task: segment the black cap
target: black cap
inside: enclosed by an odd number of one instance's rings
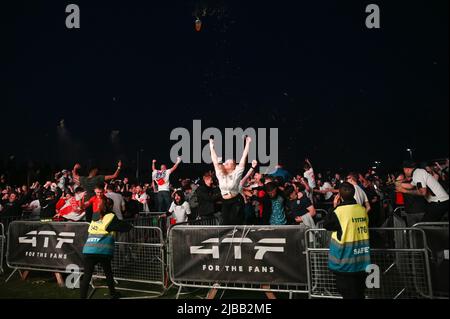
[[[410,160],[405,160],[403,163],[402,167],[405,168],[416,168],[416,166],[417,166],[415,162]]]

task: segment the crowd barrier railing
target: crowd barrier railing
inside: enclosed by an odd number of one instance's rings
[[[373,299],[390,299],[429,298],[433,297],[430,274],[430,269],[425,234],[423,230],[416,228],[374,228],[370,230],[371,246],[371,263],[376,266],[379,271],[377,277],[378,286],[366,289],[366,297]],[[310,298],[341,298],[336,288],[335,277],[328,267],[329,244],[331,233],[324,229],[310,229],[305,232],[308,275],[309,294]],[[315,240],[309,240],[312,233]],[[413,238],[421,240],[414,242]]]
[[[119,282],[118,289],[128,290],[145,293],[147,298],[157,297],[166,293],[168,279],[178,288],[177,299],[187,287],[211,289],[288,293],[290,298],[295,293],[306,294],[311,298],[340,298],[336,288],[334,276],[328,269],[328,256],[331,233],[323,229],[309,229],[299,226],[218,226],[216,217],[190,221],[185,224],[177,224],[169,226],[166,241],[164,237],[164,229],[158,226],[138,226],[142,224],[153,223],[152,219],[159,214],[141,217],[134,220],[135,227],[129,232],[117,234],[115,252],[112,265],[115,279]],[[208,231],[218,233],[228,230],[230,235],[238,232],[249,234],[262,229],[266,231],[272,229],[290,231],[294,230],[302,232],[297,257],[292,259],[299,262],[298,271],[305,271],[306,280],[286,283],[274,281],[268,282],[223,281],[207,279],[201,275],[194,279],[180,280],[174,277],[174,250],[181,248],[174,244],[174,240],[199,247],[195,239]],[[366,298],[402,299],[407,298],[431,298],[435,297],[448,298],[448,280],[446,290],[439,285],[443,281],[442,276],[448,276],[448,222],[446,223],[418,223],[411,228],[403,227],[370,229],[372,263],[380,269],[379,288],[366,289]],[[63,267],[44,267],[28,266],[9,262],[10,246],[6,247],[6,265],[14,270],[7,280],[18,270],[30,270],[65,273],[70,273]],[[10,236],[5,237],[5,227],[0,223],[0,272],[3,264],[5,242]],[[236,254],[235,242],[226,246],[228,254]],[[56,222],[46,224],[65,225],[84,224],[84,229],[88,223]],[[105,278],[99,267],[93,277],[97,278]],[[186,234],[173,232],[180,228],[189,229]],[[22,222],[17,223],[28,223],[38,226],[39,222]],[[247,243],[241,240],[238,245],[244,247]],[[150,285],[157,286],[158,290],[151,290]],[[185,263],[192,261],[185,258]],[[94,289],[101,287],[93,285]]]
[[[277,230],[282,231],[293,230],[302,238],[297,240],[296,245],[304,245],[303,238],[303,233],[307,228],[303,226],[209,226],[175,225],[169,229],[167,245],[168,257],[169,277],[173,285],[178,287],[177,299],[182,293],[183,289],[190,288],[204,289],[225,291],[230,290],[282,293],[288,293],[291,299],[294,293],[303,294],[308,294],[308,287],[305,272],[304,277],[304,281],[291,282],[287,283],[274,281],[263,281],[257,282],[246,279],[234,280],[214,279],[206,278],[204,274],[198,272],[193,276],[196,278],[182,279],[176,278],[175,269],[180,267],[180,263],[175,267],[174,255],[176,250],[185,249],[187,245],[191,245],[191,254],[193,249],[202,249],[198,241],[200,237],[204,237],[205,232],[215,234],[219,237],[228,232],[228,236],[233,236],[233,241],[228,237],[229,243],[216,248],[212,247],[212,251],[218,252],[222,250],[227,252],[227,259],[233,252],[232,243],[239,243],[238,247],[242,248],[251,241],[245,241],[245,236],[234,238],[235,233],[246,234],[251,234],[263,229],[264,231]],[[299,249],[294,251],[299,255],[290,254],[289,257],[292,262],[298,264],[296,271],[302,270],[306,271],[306,266],[304,249]],[[237,264],[233,264],[238,270],[241,265],[244,269],[249,266],[247,257],[242,257],[244,262],[233,260]],[[220,245],[224,237],[219,238],[209,239],[206,242],[210,243],[214,242]],[[198,254],[208,254],[212,252],[208,248]],[[181,236],[181,234],[173,235],[177,231],[186,231],[185,235]],[[184,237],[185,244],[179,245],[181,239],[176,237]],[[241,259],[241,252],[237,253],[234,249],[234,255],[238,254],[238,259]],[[254,246],[255,251],[261,247]],[[194,260],[189,261],[184,263],[190,263]],[[222,264],[221,267],[227,267]]]
[[[184,225],[199,226],[218,226],[220,225],[220,221],[218,217],[212,216],[210,217],[200,217],[196,219],[193,220],[189,220],[185,222],[172,224],[170,225],[168,230],[173,227],[176,226]]]
[[[6,236],[5,238],[5,233],[4,228],[5,230],[3,223],[0,223],[0,274],[3,274],[4,272],[3,266],[4,262],[4,251]]]
[[[0,223],[2,223],[4,227],[5,235],[6,236],[9,226],[12,222],[17,221],[27,220],[28,219],[24,219],[20,216],[5,217],[1,217],[1,214],[0,216]]]
[[[426,238],[426,245],[429,253],[431,278],[434,298],[441,299],[449,299],[449,222],[420,222],[412,226],[415,228],[420,228],[425,232]]]
[[[25,274],[29,271],[36,271],[51,272],[55,273],[59,285],[63,287],[62,273],[70,274],[78,271],[68,266],[69,262],[66,260],[71,260],[72,264],[81,269],[83,265],[81,254],[81,249],[87,237],[87,231],[89,224],[84,222],[49,222],[43,223],[39,221],[15,220],[8,225],[6,241],[6,265],[13,270],[5,281],[8,282],[15,273],[19,272],[22,278],[27,277],[22,275],[21,271],[26,271]],[[66,249],[61,248],[64,244]],[[67,249],[67,245],[71,248]]]
[[[159,227],[136,226],[126,233],[119,233],[116,238],[114,257],[112,261],[112,268],[115,280],[119,283],[117,289],[122,290],[138,292],[147,294],[142,298],[153,298],[158,297],[164,294],[166,289],[166,268],[164,246],[164,241],[162,231]],[[97,266],[93,278],[100,278],[104,280],[105,276],[101,267]],[[94,289],[90,296],[92,296],[96,289],[105,286],[96,286],[93,281],[92,286]],[[151,284],[159,287],[159,290],[148,290]],[[122,286],[126,283],[128,287]]]

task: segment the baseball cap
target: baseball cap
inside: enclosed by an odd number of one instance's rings
[[[409,160],[405,160],[403,163],[402,167],[405,168],[416,168],[417,166],[417,164],[413,161]]]

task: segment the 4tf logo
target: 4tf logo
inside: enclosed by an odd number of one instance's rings
[[[203,254],[212,255],[213,259],[219,259],[220,255],[219,250],[219,243],[227,243],[234,245],[234,259],[242,259],[242,252],[241,248],[242,244],[250,244],[254,242],[249,238],[243,237],[245,238],[225,238],[220,242],[220,238],[210,238],[206,240],[202,241],[202,244],[216,244],[209,248],[202,248],[205,246],[190,246],[190,254]],[[286,244],[286,238],[266,238],[258,241],[254,247],[254,249],[256,252],[254,259],[257,260],[262,260],[266,252],[284,252],[284,246],[266,246],[266,244],[273,244],[282,245]]]
[[[26,233],[26,236],[19,237],[19,244],[31,244],[33,248],[37,246],[37,240],[38,236],[43,236],[44,240],[43,247],[48,248],[50,236],[59,236],[56,238],[57,242],[55,248],[60,250],[64,243],[71,244],[74,242],[75,232],[62,232],[58,234],[54,231],[35,231],[37,230]],[[31,235],[33,237],[27,237]]]

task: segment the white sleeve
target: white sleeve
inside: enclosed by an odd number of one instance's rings
[[[171,213],[173,213],[175,208],[175,204],[173,201],[169,209],[170,214]]]
[[[239,165],[237,166],[236,166],[235,170],[234,174],[235,173],[237,178],[239,179],[242,178],[243,173],[245,169],[245,167],[240,167]]]
[[[415,186],[420,183],[422,188],[426,188],[427,186],[427,182],[426,178],[427,173],[420,171],[419,172],[415,172],[413,175],[413,178],[411,184]]]
[[[191,213],[190,206],[188,202],[184,202],[183,206],[185,207],[186,214],[190,215]]]
[[[156,169],[155,171],[152,172],[152,180],[155,180],[157,173]]]

